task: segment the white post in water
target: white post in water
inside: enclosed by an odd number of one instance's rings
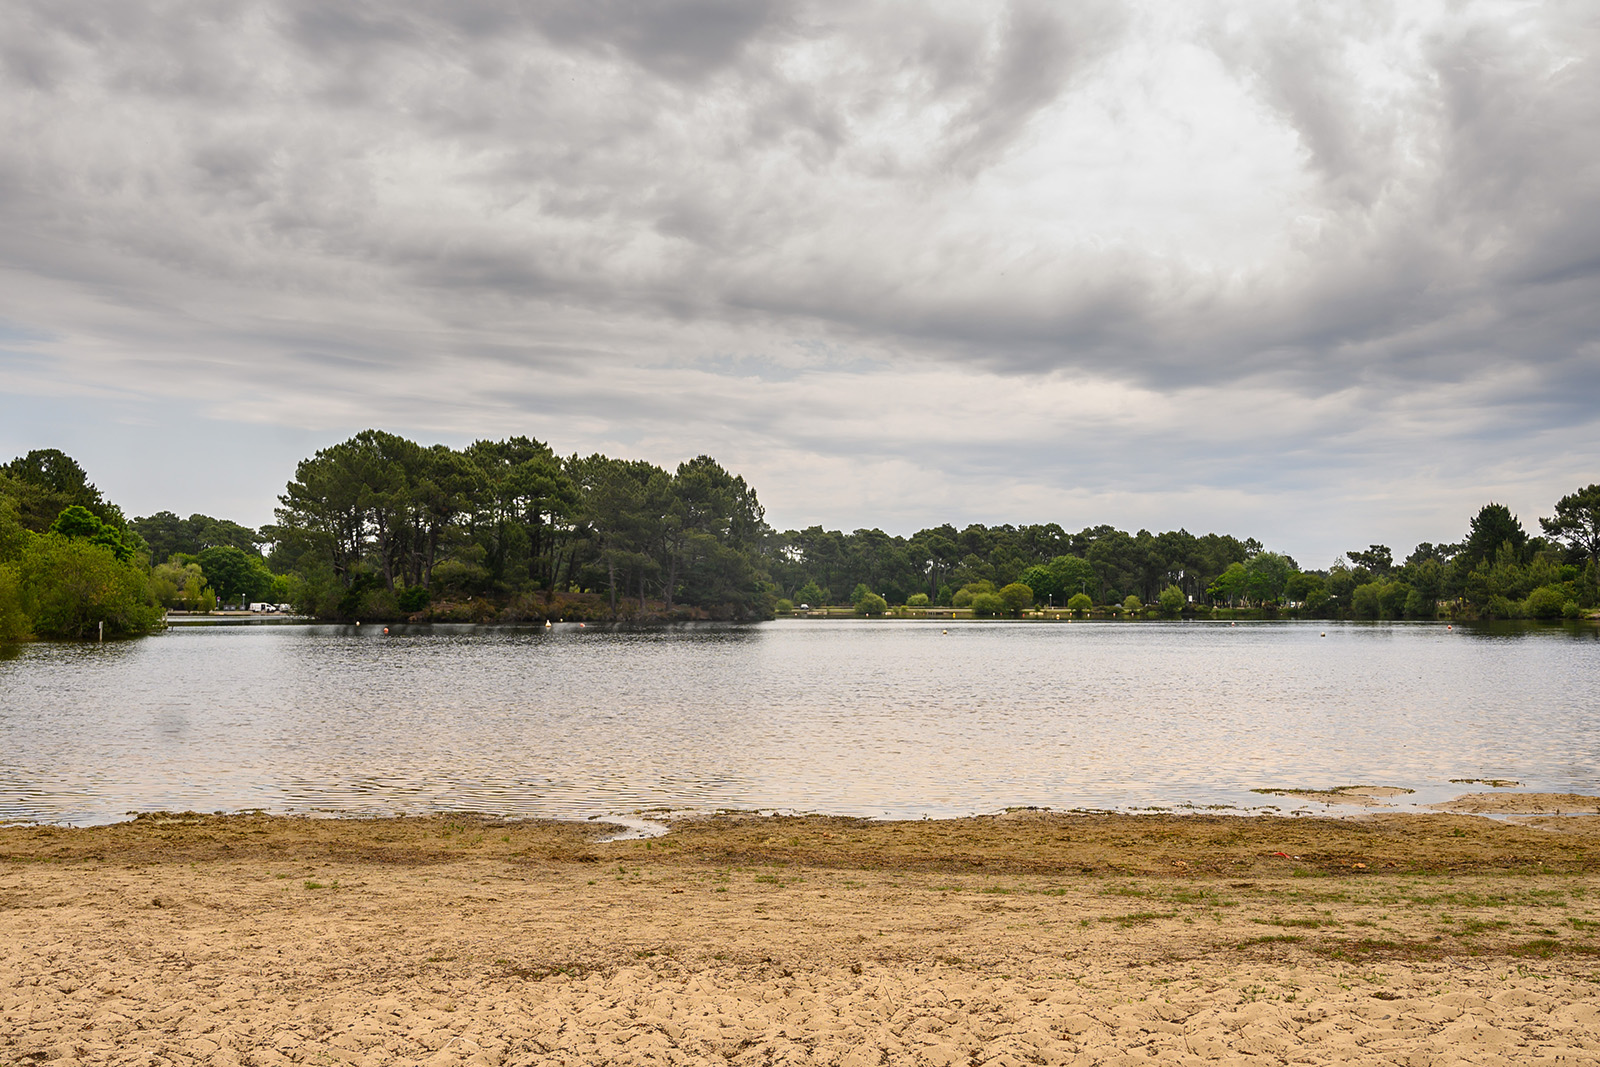
[[[104,643],[103,642],[103,637],[104,623],[102,619],[98,624],[98,634],[97,641]]]

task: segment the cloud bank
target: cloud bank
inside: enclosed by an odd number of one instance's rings
[[[1319,563],[1365,540],[1452,539],[1476,505],[1497,498],[1532,516],[1600,471],[1600,73],[1600,20],[1585,3],[968,4],[699,0],[96,3],[16,0],[0,13],[0,369],[10,410],[50,411],[0,434],[14,452],[54,427],[132,510],[207,508],[203,485],[224,480],[175,412],[274,434],[234,500],[259,523],[299,454],[370,424],[455,442],[512,433],[669,463],[706,451],[750,477],[779,525],[879,525],[903,533],[933,521],[1051,521],[1240,531]],[[154,461],[164,432],[185,455]]]

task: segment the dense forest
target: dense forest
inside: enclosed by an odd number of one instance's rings
[[[600,455],[563,457],[531,437],[478,442],[459,450],[368,430],[301,461],[279,499],[274,523],[257,530],[223,519],[166,512],[130,520],[59,450],[37,450],[0,467],[0,639],[137,634],[158,626],[165,613],[267,601],[327,619],[470,621],[756,619],[833,605],[863,615],[949,611],[981,617],[1048,615],[1372,618],[1559,618],[1590,614],[1600,602],[1600,484],[1557,500],[1536,537],[1503,505],[1487,503],[1469,521],[1460,542],[1420,545],[1400,560],[1382,543],[1350,551],[1326,569],[1308,570],[1253,539],[1180,531],[1129,533],[1103,524],[1070,533],[1058,525],[933,527],[902,538],[875,529],[774,531],[751,486],[706,455],[669,469]]]

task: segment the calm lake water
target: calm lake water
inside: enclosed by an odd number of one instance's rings
[[[462,810],[567,817],[650,809],[773,809],[904,817],[960,815],[1024,805],[1119,809],[1219,805],[1323,809],[1252,789],[1376,784],[1417,789],[1402,806],[1484,789],[1449,779],[1518,779],[1526,789],[1593,792],[1600,781],[1600,641],[1593,626],[1273,623],[958,623],[786,620],[757,625],[699,625],[647,631],[425,627],[290,625],[187,625],[144,640],[102,645],[30,644],[0,660],[0,820],[96,823],[151,809],[380,813]]]

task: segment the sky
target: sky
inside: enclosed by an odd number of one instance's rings
[[[0,21],[0,455],[63,448],[131,516],[165,509],[264,524],[298,461],[369,426],[448,445],[525,433],[565,454],[598,452],[670,466],[707,453],[755,485],[773,526],[914,531],[927,525],[1036,522],[1236,533],[1316,567],[1353,548],[1459,540],[1483,503],[1504,502],[1533,530],[1558,498],[1600,476],[1600,8],[1586,2],[845,2],[793,0],[7,0]]]

